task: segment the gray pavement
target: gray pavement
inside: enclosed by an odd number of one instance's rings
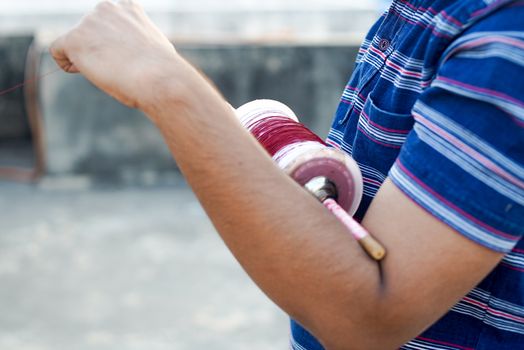
[[[82,181],[46,181],[37,186],[0,183],[0,350],[114,349],[121,350],[148,349],[201,350],[287,349],[288,341],[287,318],[255,287],[225,247],[190,191],[182,184],[161,188],[148,188],[93,189]]]

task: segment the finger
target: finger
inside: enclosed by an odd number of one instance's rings
[[[117,3],[120,5],[138,5],[136,1],[130,0],[119,0]]]
[[[68,57],[65,44],[66,36],[61,36],[51,44],[50,51],[51,55],[61,69],[69,73],[79,73],[79,71],[72,61]]]
[[[138,10],[138,12],[143,12],[143,8],[141,4],[137,1],[133,0],[120,0],[116,3],[119,5],[123,7],[130,8],[128,9]]]
[[[108,0],[102,0],[104,1],[100,1],[95,8],[95,10],[107,10],[112,9],[116,7],[116,3],[112,1]]]

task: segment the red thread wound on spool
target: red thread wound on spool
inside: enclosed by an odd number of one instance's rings
[[[272,116],[257,121],[247,127],[254,136],[272,157],[273,156],[284,147],[295,143],[313,141],[321,144],[326,145],[323,140],[302,124],[286,117],[278,116]]]

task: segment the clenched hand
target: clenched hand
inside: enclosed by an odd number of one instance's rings
[[[117,2],[103,1],[74,28],[53,43],[50,50],[53,57],[64,71],[72,73],[80,73],[101,89],[121,102],[131,107],[141,108],[154,102],[156,89],[161,89],[164,80],[173,78],[182,67],[188,66],[165,36],[152,22],[145,13],[142,7],[133,0],[122,0]]]

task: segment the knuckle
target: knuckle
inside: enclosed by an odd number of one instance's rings
[[[61,47],[60,48],[64,51],[70,52],[71,50],[75,49],[75,43],[79,41],[76,37],[78,31],[74,30],[62,37],[62,39],[60,42]]]
[[[62,52],[63,50],[62,43],[59,41],[63,38],[60,38],[51,43],[51,44],[49,47],[49,51],[52,56],[54,57],[58,57]]]
[[[134,0],[121,0],[119,3],[123,5],[131,8],[136,10],[137,9],[141,9],[142,7],[140,3],[138,1]]]
[[[142,9],[142,7],[141,3],[135,0],[130,0],[132,6],[137,9]]]
[[[81,43],[83,42],[84,38],[84,31],[83,26],[79,26],[75,28],[74,28],[64,35],[61,40],[60,43],[63,49],[70,51],[74,51],[77,50]]]
[[[99,2],[96,7],[96,10],[103,10],[103,11],[111,9],[115,7],[115,5],[112,1],[106,0]]]

